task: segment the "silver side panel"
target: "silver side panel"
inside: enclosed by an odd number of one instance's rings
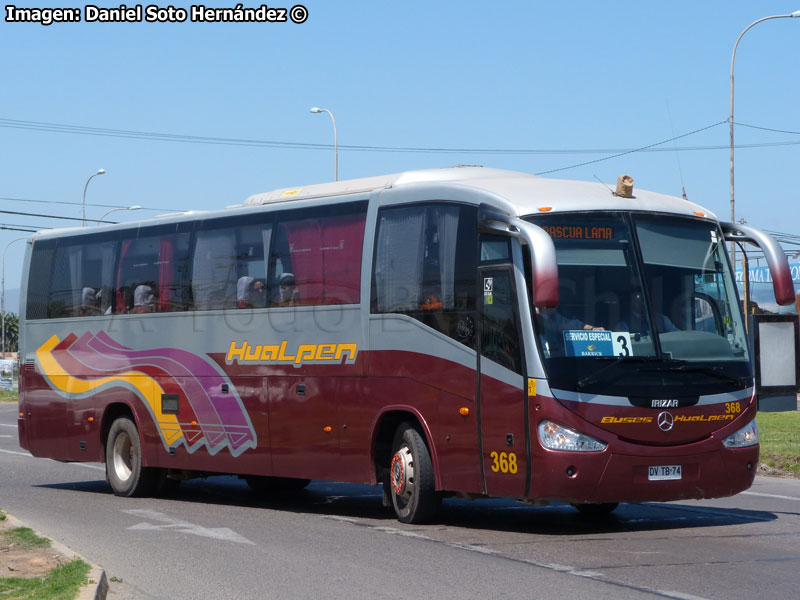
[[[394,314],[369,315],[370,334],[369,339],[370,349],[374,351],[403,351],[435,356],[466,367],[475,370],[477,363],[476,351],[406,315]]]

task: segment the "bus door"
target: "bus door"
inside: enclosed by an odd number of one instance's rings
[[[480,340],[479,372],[480,424],[483,474],[486,494],[519,497],[525,496],[528,470],[525,407],[527,399],[523,385],[525,373],[519,323],[517,296],[512,265],[499,263],[479,268]]]

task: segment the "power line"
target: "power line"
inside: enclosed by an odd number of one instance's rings
[[[81,202],[60,201],[54,200],[45,200],[24,198],[4,197],[0,196],[0,200],[19,202],[28,202],[35,203],[56,204],[71,205],[82,206]],[[89,206],[101,208],[116,208],[125,209],[129,208],[128,206],[101,204],[86,203],[86,206]],[[141,210],[177,212],[182,212],[182,210],[159,207],[161,208],[141,207]]]
[[[39,230],[33,229],[26,229],[8,226],[0,224],[0,230],[17,231],[27,232],[34,233],[38,231]]]
[[[37,231],[43,229],[52,229],[51,227],[41,226],[40,226],[36,224],[15,224],[5,223],[1,225],[3,225],[9,227],[26,227],[24,228],[35,227]]]
[[[748,124],[736,122],[734,120],[734,124],[738,126],[760,130],[772,132],[782,133],[796,135],[800,135],[800,131],[796,131],[784,130],[770,128]]]
[[[71,217],[36,213],[29,213],[17,211],[0,210],[0,213],[5,214],[17,215],[33,217],[48,218],[77,221],[91,221],[97,223],[106,223],[106,221],[95,219]]]
[[[654,147],[660,145],[707,130],[727,122],[727,119],[682,135],[678,136],[640,148],[626,151],[613,155],[573,165],[536,173],[536,175],[542,175],[570,169],[588,165],[603,161],[612,159],[636,152],[643,151]]]
[[[130,130],[102,128],[0,118],[0,127],[82,135],[202,144],[265,147],[296,149],[328,150],[333,148],[332,144],[315,143],[189,135]],[[622,155],[634,152],[674,152],[676,148],[657,148],[659,145],[706,130],[720,124],[715,124],[660,142],[636,148],[594,148],[560,149],[424,147],[400,146],[356,145],[339,144],[338,149],[346,151],[410,153],[482,154],[531,155],[592,154],[605,154]],[[681,151],[728,149],[729,145],[697,146],[677,147]],[[736,148],[748,148],[800,144],[800,142],[775,142],[741,145]],[[774,131],[786,133],[796,133],[779,130]]]

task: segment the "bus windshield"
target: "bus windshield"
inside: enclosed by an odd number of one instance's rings
[[[558,263],[560,304],[557,309],[538,309],[534,319],[539,344],[548,374],[555,387],[580,391],[584,388],[603,387],[603,393],[610,393],[609,388],[627,388],[655,384],[656,378],[663,385],[693,383],[719,386],[721,380],[741,389],[750,373],[747,344],[734,281],[725,252],[723,236],[714,222],[668,215],[615,212],[558,214],[530,217],[531,221],[546,230],[554,241]]]

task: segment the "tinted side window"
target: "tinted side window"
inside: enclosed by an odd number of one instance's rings
[[[477,266],[476,208],[472,207],[442,204],[432,204],[382,209],[379,214],[373,270],[372,313],[400,313],[407,314],[464,343],[472,346],[474,335],[474,318],[471,314],[475,309]]]
[[[190,233],[186,232],[182,233],[166,232],[159,234],[152,230],[141,229],[137,236],[122,240],[114,302],[114,312],[121,314],[182,311],[191,309],[191,296],[187,282],[188,276]]]
[[[48,298],[51,279],[52,262],[55,244],[51,242],[36,242],[33,246],[31,258],[27,292],[26,319],[43,319],[48,317]]]
[[[481,324],[481,355],[517,373],[522,373],[522,363],[518,332],[518,325],[515,312],[517,304],[511,277],[512,271],[507,269],[482,269],[484,295]]]
[[[266,281],[265,250],[269,248],[272,229],[271,217],[267,215],[254,219],[269,221],[262,224],[253,224],[254,218],[248,218],[246,225],[240,218],[204,222],[197,236],[193,265],[192,287],[196,310],[209,310],[233,308],[260,308],[266,305],[265,285]]]
[[[269,297],[271,306],[322,305],[354,304],[360,302],[361,263],[367,203],[361,203],[333,206],[322,212],[317,209],[278,214],[270,263]]]
[[[59,241],[56,248],[48,300],[48,317],[53,318],[91,316],[102,315],[110,305],[109,297],[113,286],[113,271],[116,258],[117,241],[96,241],[90,237],[83,237]]]

